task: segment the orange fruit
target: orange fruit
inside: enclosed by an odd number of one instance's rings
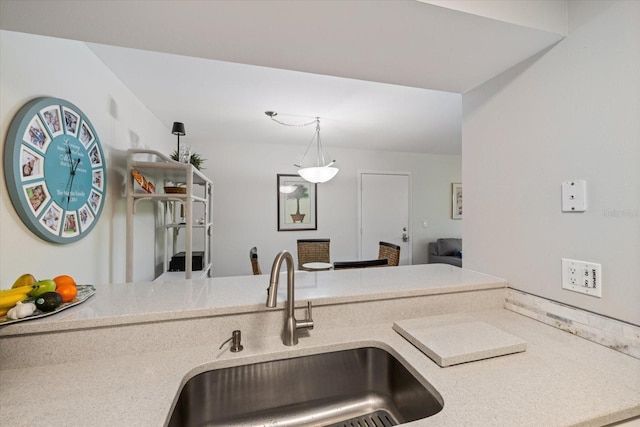
[[[68,285],[70,284],[75,286],[76,284],[75,280],[70,276],[66,275],[60,275],[56,277],[52,280],[56,283],[56,289],[60,286],[64,285]]]
[[[59,294],[62,298],[62,302],[64,303],[72,301],[76,297],[78,292],[77,288],[75,284],[69,284],[63,284],[57,287],[55,292]]]

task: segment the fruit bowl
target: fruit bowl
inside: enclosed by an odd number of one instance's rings
[[[14,320],[7,317],[6,315],[0,316],[0,326],[23,321],[44,317],[55,314],[61,311],[79,304],[83,302],[96,293],[94,285],[84,285],[77,285],[78,292],[76,297],[72,300],[68,302],[60,304],[56,309],[50,312],[44,312],[40,310],[36,310],[32,315],[22,318]],[[30,298],[22,302],[33,302],[34,298]]]

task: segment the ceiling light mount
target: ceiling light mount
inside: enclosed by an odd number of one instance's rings
[[[307,126],[312,124],[316,125],[315,133],[309,143],[306,150],[301,159],[298,163],[294,163],[294,166],[298,167],[298,174],[307,181],[314,183],[323,183],[332,179],[337,173],[339,169],[333,166],[336,160],[327,160],[331,158],[325,152],[322,146],[320,135],[320,117],[316,117],[313,121],[301,124],[288,124],[275,119],[277,112],[267,111],[264,113],[274,121],[282,125],[293,127],[298,127]],[[315,161],[306,164],[310,165],[305,167],[305,160],[310,151],[314,141],[315,140],[315,156]]]

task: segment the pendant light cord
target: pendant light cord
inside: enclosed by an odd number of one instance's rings
[[[320,139],[320,130],[319,117],[317,117],[315,121],[308,124],[316,123],[316,132],[312,137],[308,145],[306,150],[300,160],[299,164],[294,164],[294,166],[300,168],[309,151],[313,144],[314,138],[317,138],[317,166],[319,166],[325,162],[324,155],[321,144]]]
[[[286,123],[274,118],[277,114],[276,112],[268,111],[264,113],[271,118],[271,120],[279,124],[290,127],[302,127],[311,125],[317,122],[318,122],[319,118],[318,116],[314,121],[312,121],[307,123],[297,124],[292,124]]]
[[[303,127],[311,125],[315,123],[316,125],[316,130],[309,143],[305,152],[301,158],[299,164],[294,164],[294,166],[300,168],[309,151],[313,144],[314,139],[317,138],[316,145],[316,167],[325,166],[330,166],[336,162],[333,160],[328,164],[326,164],[325,153],[320,140],[320,118],[316,117],[313,121],[307,123],[297,124],[292,124],[283,122],[274,118],[277,114],[277,112],[271,111],[266,111],[265,114],[273,121],[279,124],[290,127]]]

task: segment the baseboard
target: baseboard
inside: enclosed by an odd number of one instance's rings
[[[607,347],[635,358],[640,359],[640,327],[604,316],[514,289],[509,288],[505,292],[505,308],[593,342]]]

